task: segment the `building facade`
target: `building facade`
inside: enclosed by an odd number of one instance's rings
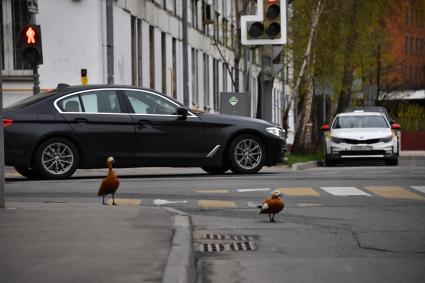
[[[154,89],[183,102],[183,84],[188,83],[189,107],[219,113],[220,93],[235,91],[232,78],[236,69],[234,65],[235,23],[235,12],[234,1],[222,0],[188,0],[188,82],[183,82],[182,0],[113,0],[113,53],[114,57],[113,78],[114,84],[135,85]],[[39,0],[35,22],[41,26],[43,46],[43,63],[39,69],[41,91],[57,88],[58,83],[81,84],[81,69],[87,69],[88,84],[107,84],[107,43],[106,0]],[[2,0],[1,9],[2,20],[1,37],[3,41],[3,97],[5,106],[32,94],[33,77],[31,67],[24,63],[15,47],[16,37],[21,26],[29,22],[31,16],[28,12],[27,0]],[[240,82],[239,91],[250,94],[251,116],[256,116],[260,67],[247,60],[242,60],[239,69]],[[280,82],[276,79],[271,107],[273,123],[280,124],[283,89]],[[247,58],[255,57],[250,54]]]
[[[404,91],[408,90],[413,91],[421,90],[425,89],[425,5],[420,5],[411,0],[404,0],[398,2],[394,10],[394,14],[386,20],[386,31],[389,36],[389,42],[388,47],[384,48],[384,57],[381,71],[382,75],[382,90],[386,92]]]

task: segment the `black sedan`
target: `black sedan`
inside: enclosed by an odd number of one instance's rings
[[[206,113],[195,113],[171,98],[151,90],[126,86],[65,86],[50,92],[29,97],[5,109],[3,122],[5,135],[5,165],[13,166],[24,176],[31,178],[61,179],[71,176],[77,168],[104,168],[108,157],[113,156],[115,160],[114,166],[122,168],[129,167],[158,166],[169,167],[200,167],[212,174],[220,174],[230,169],[237,174],[256,173],[264,166],[272,166],[282,161],[284,148],[286,148],[285,133],[282,129],[262,120]]]

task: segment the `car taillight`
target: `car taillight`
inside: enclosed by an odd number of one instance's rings
[[[3,119],[3,127],[7,127],[13,124],[13,120],[11,119]]]

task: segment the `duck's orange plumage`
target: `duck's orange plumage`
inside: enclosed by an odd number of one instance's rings
[[[268,214],[270,222],[274,222],[274,218],[276,214],[283,210],[284,206],[283,198],[282,200],[280,191],[276,190],[274,191],[273,191],[270,197],[263,201],[262,205],[258,206],[259,209],[260,207],[260,214]]]
[[[114,161],[113,157],[109,157],[107,161],[108,167],[109,168],[107,178],[103,179],[98,191],[98,196],[102,196],[103,198],[102,202],[105,206],[106,205],[105,200],[105,196],[112,193],[113,203],[111,204],[115,205],[116,204],[114,198],[114,196],[119,186],[119,180],[116,175],[114,171],[112,169],[112,165]]]

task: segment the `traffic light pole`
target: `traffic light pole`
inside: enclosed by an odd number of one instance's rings
[[[40,85],[38,69],[39,67],[40,66],[37,65],[33,66],[33,78],[34,82],[33,89],[33,94],[39,94],[40,92]]]
[[[33,72],[33,95],[39,94],[40,92],[40,85],[38,69],[39,67],[38,65],[34,65],[32,66]],[[35,25],[36,23],[36,14],[32,13],[31,14],[30,23]]]

